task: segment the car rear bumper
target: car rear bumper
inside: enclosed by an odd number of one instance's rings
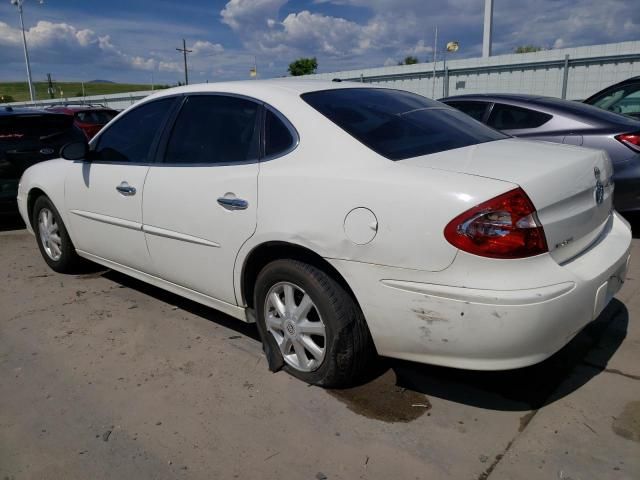
[[[583,328],[599,315],[623,283],[628,266],[631,237],[629,226],[615,213],[598,241],[578,257],[561,266],[547,254],[522,260],[490,260],[460,252],[451,267],[441,272],[423,272],[338,260],[329,260],[346,278],[362,308],[378,351],[381,355],[432,364],[476,370],[498,370],[518,368],[540,362],[564,346]]]

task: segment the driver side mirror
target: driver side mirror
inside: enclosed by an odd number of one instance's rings
[[[68,143],[63,146],[60,151],[60,156],[65,159],[70,160],[80,160],[87,159],[89,152],[89,148],[88,143],[84,142],[71,142],[73,143]]]

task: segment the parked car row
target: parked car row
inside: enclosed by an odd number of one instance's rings
[[[16,200],[19,178],[28,167],[36,163],[58,157],[61,147],[68,143],[82,140],[84,135],[88,141],[106,124],[117,115],[118,111],[99,105],[65,105],[51,107],[44,109],[26,108],[0,107],[0,214],[12,216],[18,214]]]
[[[613,208],[613,164],[605,151],[511,137],[443,104],[408,92],[359,84],[297,80],[265,80],[187,86],[159,91],[124,111],[90,140],[66,144],[59,159],[33,165],[24,172],[17,191],[20,212],[49,267],[59,272],[73,272],[80,261],[93,261],[222,311],[243,321],[256,322],[271,370],[282,368],[306,382],[329,387],[351,385],[360,378],[378,355],[477,371],[509,369],[538,363],[560,349],[601,312],[625,281],[632,236],[628,224]],[[527,114],[539,126],[574,122],[561,138],[582,135],[582,144],[636,132],[625,117],[603,111],[597,128],[608,134],[590,135],[590,122],[543,105]],[[497,99],[475,116],[487,122],[497,110]],[[503,112],[495,123],[504,129],[513,119]],[[518,132],[532,126],[514,114]],[[634,150],[618,138],[613,140],[625,152]]]

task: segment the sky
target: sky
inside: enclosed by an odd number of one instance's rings
[[[481,55],[484,0],[191,0],[47,0],[41,5],[38,0],[24,0],[25,27],[34,80],[43,81],[49,72],[56,81],[88,81],[98,79],[118,82],[175,84],[184,78],[182,55],[177,49],[185,38],[189,53],[190,83],[248,78],[255,59],[260,77],[266,78],[286,75],[289,62],[303,56],[318,58],[319,73],[395,64],[406,56],[414,55],[421,61],[432,61],[434,26],[438,26],[440,37],[438,49],[453,39],[461,44],[456,58],[476,57]],[[640,39],[640,10],[637,0],[494,0],[494,54],[510,53],[519,45],[532,44],[548,48],[560,48]],[[18,12],[9,0],[0,0],[0,81],[22,81],[26,76]]]

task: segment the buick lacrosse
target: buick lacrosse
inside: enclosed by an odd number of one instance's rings
[[[271,369],[282,368],[312,385],[335,386],[352,384],[377,354],[431,364],[478,370],[512,369],[540,362],[561,348],[602,311],[624,281],[629,259],[631,236],[628,224],[612,209],[612,164],[603,151],[510,138],[447,106],[412,93],[357,84],[290,80],[272,80],[195,85],[162,91],[144,99],[116,117],[88,143],[71,143],[62,148],[61,158],[34,165],[25,172],[19,184],[18,206],[48,265],[57,272],[71,272],[86,258],[257,325]]]

